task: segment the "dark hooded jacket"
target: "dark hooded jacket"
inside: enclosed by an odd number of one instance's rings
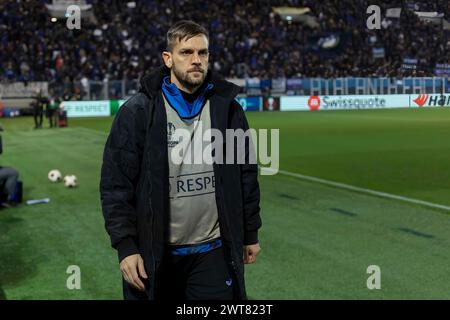
[[[140,91],[126,102],[119,110],[113,122],[104,150],[100,187],[101,203],[107,232],[110,236],[112,246],[117,249],[120,261],[127,256],[139,253],[143,258],[146,271],[149,277],[145,282],[146,292],[139,292],[123,280],[124,299],[155,299],[155,280],[160,272],[160,266],[167,249],[169,218],[169,178],[167,136],[167,121],[161,86],[163,78],[171,73],[167,67],[162,67],[154,72],[142,78]],[[259,204],[260,198],[259,185],[257,179],[258,171],[257,164],[213,164],[216,184],[215,191],[222,242],[228,265],[237,282],[236,299],[246,299],[246,294],[244,278],[243,246],[258,243],[258,230],[261,226],[260,209]],[[209,97],[210,105],[211,127],[220,130],[225,138],[225,129],[248,129],[248,124],[242,108],[235,99],[240,87],[226,81],[214,78],[209,71],[205,80],[214,85]],[[224,156],[226,160],[226,142],[223,138]],[[246,141],[246,155],[248,160],[249,141]]]

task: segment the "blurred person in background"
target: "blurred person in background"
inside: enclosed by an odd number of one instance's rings
[[[18,180],[19,176],[19,172],[12,167],[6,167],[0,166],[0,193],[5,194],[7,199],[0,204],[0,205],[7,208],[14,207],[18,204],[13,199],[15,193]]]
[[[37,95],[34,100],[34,101],[31,102],[31,106],[33,110],[34,122],[35,124],[34,129],[42,128],[43,116],[43,106],[41,102],[42,98],[42,90],[37,90]]]
[[[47,116],[49,122],[50,128],[57,127],[57,117],[60,101],[61,103],[60,98],[56,97],[51,91],[49,102],[46,112],[46,118]]]

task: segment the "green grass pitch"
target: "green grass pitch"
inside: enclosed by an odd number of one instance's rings
[[[263,227],[259,233],[262,251],[256,264],[246,267],[247,292],[252,299],[450,299],[449,255],[450,235],[450,212],[324,185],[289,176],[260,176]],[[121,299],[121,280],[116,253],[110,246],[101,213],[98,188],[102,151],[113,118],[69,119],[69,128],[33,130],[32,118],[0,119],[5,129],[3,133],[4,154],[0,158],[0,165],[19,168],[24,185],[24,200],[49,197],[51,203],[0,210],[0,299]],[[391,110],[256,113],[247,113],[252,128],[280,128],[280,169],[292,172],[443,205],[450,206],[450,109],[401,109]],[[75,174],[78,178],[79,188],[67,189],[61,184],[51,184],[47,178],[48,171],[56,168],[64,174]],[[65,272],[71,264],[81,268],[81,290],[68,290],[65,284],[69,275]],[[369,290],[365,284],[369,276],[366,271],[371,264],[381,268],[381,290]]]

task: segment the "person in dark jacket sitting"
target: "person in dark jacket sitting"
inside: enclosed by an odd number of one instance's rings
[[[16,206],[18,204],[14,200],[15,193],[19,177],[19,172],[15,168],[11,167],[5,167],[0,165],[0,206],[8,208]],[[3,152],[3,142],[1,134],[0,137],[0,154],[4,153]],[[4,131],[3,127],[0,123],[0,132]]]
[[[254,263],[260,251],[258,232],[261,226],[258,169],[256,162],[249,161],[253,145],[251,139],[246,139],[244,145],[245,162],[212,161],[189,162],[190,152],[183,153],[181,162],[174,160],[179,150],[193,149],[194,159],[206,142],[195,137],[204,137],[209,129],[215,129],[224,136],[229,129],[247,131],[249,126],[242,108],[235,99],[240,87],[214,76],[209,69],[208,33],[203,27],[191,21],[180,21],[171,27],[167,34],[167,50],[162,53],[165,65],[142,78],[140,92],[128,100],[119,110],[114,121],[104,149],[100,186],[101,203],[106,227],[113,247],[117,249],[123,278],[124,299],[246,299],[244,264]],[[206,153],[206,158],[230,151],[239,152],[237,145],[224,140],[214,152]],[[187,135],[186,140],[176,135],[181,132]]]
[[[17,206],[17,202],[13,201],[14,192],[15,192],[19,176],[19,172],[12,167],[6,167],[0,166],[0,184],[1,188],[0,193],[6,195],[6,199],[0,205],[7,208],[13,207]]]

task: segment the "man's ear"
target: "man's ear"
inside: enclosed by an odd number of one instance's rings
[[[172,56],[170,52],[168,51],[163,51],[162,53],[162,57],[164,62],[166,66],[166,67],[171,68],[172,66]]]

